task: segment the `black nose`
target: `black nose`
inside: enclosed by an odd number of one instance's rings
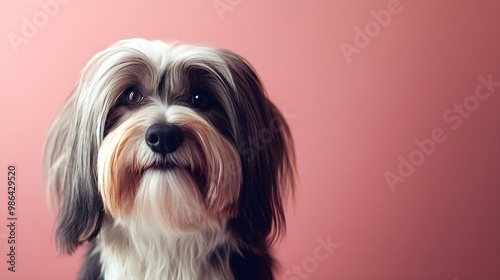
[[[156,153],[162,154],[171,153],[175,151],[182,143],[184,139],[184,136],[182,131],[178,126],[170,124],[155,124],[150,126],[146,132],[146,142],[151,149]]]

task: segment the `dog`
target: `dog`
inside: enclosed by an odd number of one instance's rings
[[[71,254],[81,245],[88,244],[88,253],[78,279],[204,279],[272,279],[278,264],[272,254],[272,247],[285,231],[284,205],[293,194],[296,169],[293,141],[290,130],[283,116],[268,98],[256,73],[247,61],[231,51],[203,46],[172,44],[142,39],[126,39],[96,54],[83,69],[76,87],[51,125],[45,149],[44,170],[49,198],[58,215],[56,239],[60,253]]]

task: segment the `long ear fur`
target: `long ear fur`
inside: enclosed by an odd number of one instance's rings
[[[221,52],[230,70],[236,88],[234,94],[236,100],[235,104],[239,125],[233,128],[236,134],[236,142],[241,158],[243,177],[243,183],[240,194],[239,207],[239,214],[231,223],[232,230],[245,242],[249,249],[258,251],[267,247],[275,241],[285,230],[284,203],[289,194],[293,194],[295,166],[295,157],[293,143],[290,130],[284,118],[266,96],[260,81],[250,65],[242,58],[228,51]]]
[[[57,243],[59,251],[70,254],[80,245],[84,242],[93,239],[99,231],[103,217],[103,203],[98,192],[95,167],[97,150],[97,130],[91,113],[75,107],[79,93],[80,87],[75,92],[67,101],[63,109],[52,124],[46,145],[44,165],[49,198],[58,212]]]
[[[44,165],[49,193],[54,205],[59,212],[59,224],[57,230],[57,238],[59,250],[70,254],[83,242],[92,240],[99,232],[104,215],[103,202],[98,190],[97,173],[97,163],[98,151],[105,134],[107,116],[123,88],[125,82],[139,75],[133,71],[125,70],[131,65],[139,65],[148,69],[150,74],[153,70],[148,68],[147,57],[143,54],[152,45],[145,40],[134,39],[121,41],[95,55],[87,64],[80,75],[80,79],[75,91],[66,103],[62,111],[53,124],[49,133],[46,148]],[[141,77],[146,78],[141,71]]]
[[[128,42],[122,41],[109,48],[102,51],[94,56],[87,64],[80,75],[80,79],[75,91],[66,103],[62,111],[53,124],[50,131],[46,147],[45,160],[45,171],[49,193],[54,204],[59,212],[59,222],[57,230],[57,238],[59,250],[70,254],[83,242],[92,240],[99,232],[104,215],[103,202],[98,190],[97,175],[97,157],[99,148],[104,137],[107,115],[117,97],[112,94],[119,92],[120,83],[115,81],[130,78],[127,71],[120,72],[123,68],[135,63],[140,59],[126,60],[141,52],[133,44],[129,47],[120,47]]]

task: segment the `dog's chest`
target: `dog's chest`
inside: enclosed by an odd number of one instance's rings
[[[204,240],[197,240],[197,236],[184,240],[177,238],[168,239],[164,237],[156,239],[133,240],[125,237],[121,234],[112,234],[112,238],[108,232],[108,236],[101,236],[96,250],[99,250],[101,262],[102,274],[106,280],[132,280],[143,279],[154,280],[189,279],[198,280],[225,279],[230,280],[234,279],[229,264],[229,249],[216,249]]]

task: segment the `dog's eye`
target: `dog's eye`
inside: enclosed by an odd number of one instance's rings
[[[200,109],[206,109],[210,104],[210,100],[207,94],[201,93],[197,93],[192,96],[192,100],[191,101],[194,107]]]
[[[139,105],[143,100],[144,98],[141,92],[136,88],[129,88],[123,92],[122,96],[121,96],[124,103],[129,106],[132,107]]]

